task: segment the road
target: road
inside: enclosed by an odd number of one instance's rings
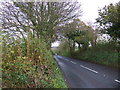
[[[108,67],[100,65],[95,64],[88,62],[78,60],[65,57],[56,55],[54,57],[58,64],[60,68],[61,69],[65,80],[68,85],[69,88],[117,88],[119,87],[120,89],[120,85],[119,70],[117,69]]]

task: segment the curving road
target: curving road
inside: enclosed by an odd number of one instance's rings
[[[78,60],[65,57],[56,55],[54,57],[63,73],[65,80],[67,83],[70,89],[71,88],[117,88],[119,87],[120,89],[120,84],[119,71],[120,70],[104,66],[95,64],[88,62],[86,62]]]

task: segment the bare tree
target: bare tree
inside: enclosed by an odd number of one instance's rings
[[[57,26],[62,25],[66,23],[67,23],[73,19],[78,18],[81,14],[80,4],[77,2],[14,2],[13,4],[9,3],[3,3],[3,6],[1,10],[2,12],[1,16],[2,16],[3,25],[4,31],[10,32],[15,34],[19,32],[23,37],[25,40],[25,35],[28,31],[31,32],[31,33],[33,37],[44,38],[46,43],[48,43],[49,47],[51,46],[51,42],[54,41],[56,36],[55,33],[56,32],[54,28]]]

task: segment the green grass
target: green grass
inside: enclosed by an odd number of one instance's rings
[[[88,51],[80,52],[75,53],[74,58],[81,59],[79,60],[89,61],[100,64],[111,66],[116,67],[120,67],[118,64],[118,54],[119,53],[115,52],[110,51],[112,52],[108,51],[110,52],[107,51],[98,51],[86,50]]]
[[[119,57],[119,55],[117,49],[117,44],[114,42],[108,42],[104,43],[99,43],[94,47],[90,47],[86,49],[88,50],[84,50],[82,47],[79,52],[77,49],[75,52],[71,52],[74,54],[70,55],[70,52],[67,52],[63,50],[63,53],[62,50],[61,51],[60,49],[61,53],[58,53],[63,56],[75,58],[81,60],[87,61],[99,64],[110,66],[118,68],[120,68]]]
[[[54,60],[54,65],[52,67],[54,72],[53,76],[54,74],[53,79],[53,86],[59,88],[67,88],[67,87],[64,80],[63,79],[62,73],[61,72],[55,61]]]

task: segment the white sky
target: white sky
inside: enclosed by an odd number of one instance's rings
[[[83,11],[83,15],[84,16],[80,17],[83,21],[87,22],[91,22],[94,23],[96,18],[98,17],[98,11],[99,9],[104,7],[105,5],[109,5],[111,3],[115,4],[116,3],[120,1],[120,0],[77,0],[81,3],[81,7]]]

